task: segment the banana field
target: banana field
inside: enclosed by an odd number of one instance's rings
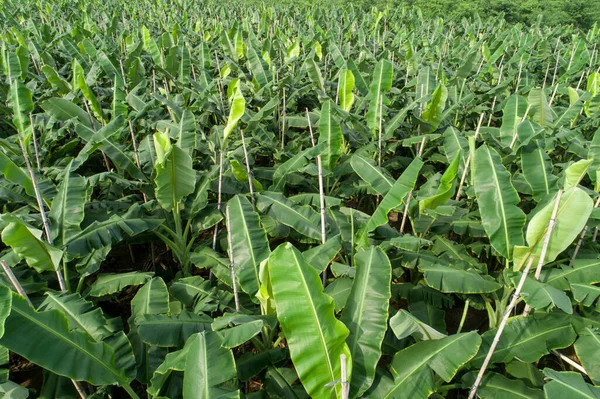
[[[477,398],[600,398],[600,55],[600,27],[585,32],[571,26],[512,25],[499,18],[427,19],[415,8],[368,9],[345,6],[185,0],[6,0],[0,4],[0,396],[7,398]]]

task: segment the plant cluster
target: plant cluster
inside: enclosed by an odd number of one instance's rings
[[[136,397],[163,398],[432,398],[465,396],[487,398],[600,398],[600,259],[597,235],[600,218],[600,114],[599,27],[581,33],[571,27],[513,26],[501,19],[448,21],[423,18],[419,12],[403,8],[364,11],[349,8],[254,5],[183,0],[6,1],[0,5],[0,232],[0,389],[6,397],[77,398]],[[9,372],[17,357],[38,366],[44,383],[28,391]]]

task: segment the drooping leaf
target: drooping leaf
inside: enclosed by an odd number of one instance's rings
[[[419,203],[419,211],[422,213],[424,209],[434,209],[439,206],[445,204],[447,200],[453,196],[455,187],[455,181],[458,170],[460,155],[458,152],[440,179],[439,185],[434,195],[420,200]]]
[[[321,232],[319,227],[320,219],[319,215],[311,208],[307,206],[298,206],[292,203],[280,193],[270,192],[263,192],[258,195],[256,205],[258,210],[262,213],[266,213],[281,223],[289,227],[310,238],[317,240],[321,240]]]
[[[384,197],[382,201],[368,221],[364,228],[358,234],[358,238],[357,243],[359,247],[368,245],[368,233],[385,224],[388,222],[388,213],[393,209],[401,205],[408,194],[414,187],[420,171],[424,163],[421,159],[417,157],[411,163],[404,171]]]
[[[368,160],[358,155],[354,154],[351,159],[351,165],[354,171],[380,195],[386,195],[393,186],[394,182],[393,178],[385,174],[383,169],[378,167]]]
[[[98,297],[119,292],[128,286],[145,284],[147,282],[152,278],[153,273],[143,272],[135,271],[137,272],[99,274],[96,280],[92,285],[89,294],[91,296]]]
[[[26,261],[28,265],[39,272],[48,271],[53,271],[58,268],[63,255],[63,251],[55,247],[48,244],[42,240],[42,231],[26,224],[16,217],[4,215],[2,220],[9,223],[2,231],[2,240],[6,245],[10,246],[17,255]]]
[[[491,276],[482,275],[473,270],[466,270],[459,267],[448,266],[437,264],[419,265],[419,269],[423,271],[425,280],[427,285],[442,292],[451,293],[449,292],[469,294],[493,292],[501,288],[501,285],[497,283]]]
[[[412,315],[411,313],[401,308],[389,321],[390,327],[398,339],[402,339],[412,335],[414,337],[422,341],[440,339],[447,336],[433,328]]]

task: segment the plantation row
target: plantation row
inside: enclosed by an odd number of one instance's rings
[[[583,33],[570,27],[512,26],[500,19],[448,21],[424,19],[410,9],[357,10],[326,7],[267,7],[192,1],[6,1],[1,6],[0,138],[1,272],[0,279],[0,389],[7,397],[76,398],[132,397],[167,398],[418,398],[437,397],[526,398],[599,398],[600,384],[600,261],[597,233],[600,220],[600,27]],[[24,388],[25,380],[44,381]]]

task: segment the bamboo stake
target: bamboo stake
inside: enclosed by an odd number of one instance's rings
[[[407,196],[401,224],[399,232],[403,233],[407,218],[409,205],[412,198],[413,189],[408,194]],[[418,157],[421,157],[423,152],[426,139],[425,136],[424,136],[421,142],[420,147],[417,154]]]
[[[45,209],[43,200],[37,183],[37,179],[32,167],[22,140],[21,139],[20,134],[18,139],[25,162],[31,179],[40,213],[46,237],[46,241],[52,246],[52,238],[50,233],[49,222]],[[66,291],[65,282],[59,265],[55,270],[61,291]]]
[[[12,271],[12,270],[5,260],[0,260],[0,265],[18,294],[25,298],[29,305],[33,307],[33,305],[29,298],[27,294]]]
[[[285,131],[286,111],[286,89],[287,88],[283,87],[283,103],[282,116],[281,114],[282,119],[281,138],[281,149],[284,150],[285,146]]]
[[[253,179],[250,167],[248,154],[245,142],[245,138],[243,130],[242,129],[241,134],[242,142],[245,159],[246,168],[249,184],[249,190],[252,204],[254,204],[254,198]]]
[[[378,166],[381,167],[382,151],[382,115],[383,101],[383,97],[381,94],[380,99],[380,109],[379,122],[378,143]]]
[[[582,366],[566,356],[556,350],[552,350],[551,352],[558,357],[563,361],[567,363],[577,370],[579,372],[585,375],[588,375],[584,368]]]
[[[340,356],[341,370],[341,375],[342,395],[342,399],[348,399],[349,393],[349,384],[347,380],[347,374],[346,355],[342,353]]]
[[[516,305],[518,300],[519,300],[521,291],[533,262],[533,256],[529,261],[521,276],[520,280],[516,289],[502,319],[489,350],[469,394],[468,399],[474,399],[476,395],[478,388],[481,383],[484,374],[488,366],[495,349],[499,341],[504,329],[513,309]]]
[[[222,186],[223,164],[223,152],[224,151],[220,150],[219,165],[219,171],[218,190],[217,209],[220,211],[222,208]],[[216,250],[217,237],[219,229],[219,227],[217,223],[214,230],[213,237],[212,250]]]
[[[232,282],[236,312],[240,312],[238,293],[237,289],[237,285],[235,271],[235,264],[233,252],[231,231],[230,218],[230,209],[228,205],[226,208],[226,220],[228,236],[228,241],[230,262],[230,266]]]
[[[571,268],[573,266],[573,262],[576,258],[581,247],[584,241],[584,238],[590,226],[586,225],[583,230],[578,241],[578,243],[575,249],[571,259],[570,264]],[[597,208],[600,204],[600,197],[599,197],[596,202],[593,208]]]
[[[471,159],[471,155],[469,152],[469,154],[466,161],[461,179],[455,200],[459,202],[461,195],[461,190],[464,184],[469,167]],[[475,142],[476,141],[478,137],[483,119],[484,119],[485,113],[482,113],[480,116],[474,137]]]
[[[321,238],[322,244],[326,244],[326,213],[324,193],[324,189],[321,157],[319,154],[317,157],[318,179],[319,189],[320,207],[321,229]],[[308,123],[312,146],[316,146],[312,129],[308,108],[305,109]],[[322,274],[322,283],[325,287],[327,280],[327,269],[326,267]]]
[[[535,279],[538,280],[541,274],[541,273],[549,243],[552,231],[556,223],[556,218],[560,202],[562,195],[563,191],[562,189],[558,191],[550,221],[549,221],[540,256],[536,269],[535,275]],[[530,306],[526,304],[523,314],[524,317],[528,316],[531,310]],[[532,255],[532,259],[534,258]]]
[[[38,146],[33,120],[32,113],[29,113],[29,117],[32,130],[32,136],[36,161],[36,163],[38,170],[41,170],[41,166],[40,162]]]
[[[516,129],[510,145],[510,149],[512,149],[514,146],[518,137]],[[531,104],[529,104],[523,117],[521,121],[522,124],[526,119],[531,108]]]

